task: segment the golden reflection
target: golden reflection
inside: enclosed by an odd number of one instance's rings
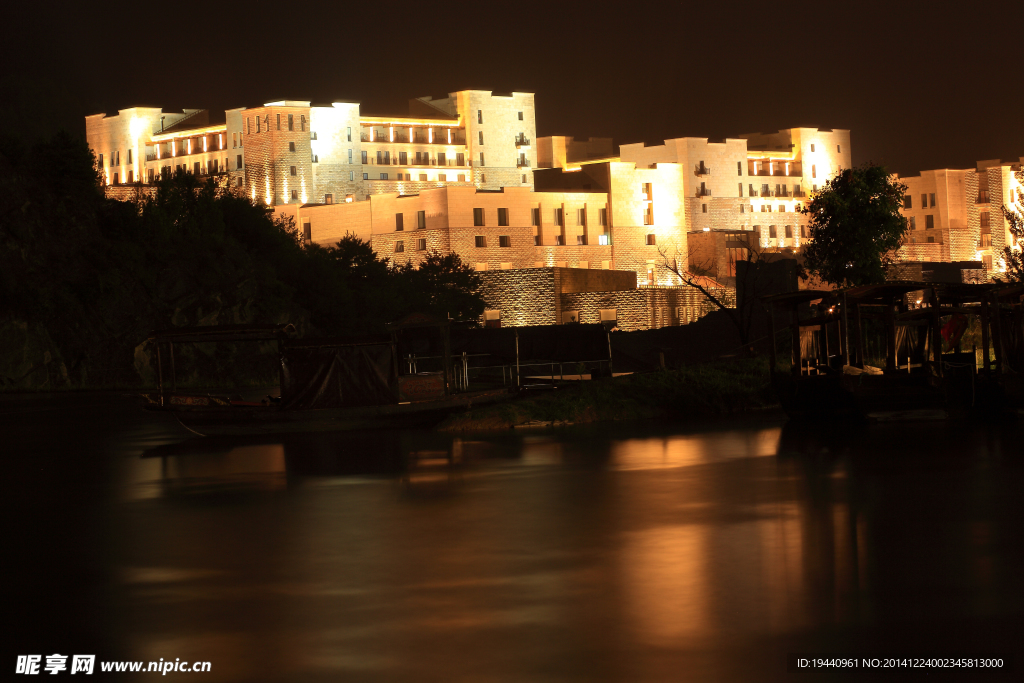
[[[284,447],[281,443],[235,447],[225,452],[205,452],[132,459],[129,464],[126,492],[130,500],[142,500],[182,493],[196,493],[235,490],[278,490],[286,487]]]
[[[612,446],[611,466],[616,469],[627,470],[669,468],[704,464],[727,459],[750,457],[774,456],[777,451],[782,428],[772,428],[757,431],[745,432],[726,432],[707,434],[677,436],[664,439],[636,439],[614,442]]]
[[[699,525],[680,525],[653,528],[629,534],[624,552],[625,592],[628,598],[627,611],[638,638],[652,645],[667,646],[678,645],[680,639],[693,637],[708,630],[710,619],[710,597],[706,563],[708,549],[707,528]]]

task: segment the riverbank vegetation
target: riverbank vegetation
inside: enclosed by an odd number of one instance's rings
[[[505,403],[487,406],[449,417],[438,428],[445,431],[504,429],[533,424],[568,424],[681,416],[692,417],[719,416],[769,408],[777,405],[771,391],[768,361],[762,357],[705,363],[668,370],[586,381],[540,393],[526,392],[524,396]]]
[[[218,188],[212,180],[183,173],[159,183],[155,196],[124,202],[104,197],[93,155],[82,139],[61,134],[30,146],[12,138],[0,138],[0,390],[131,387],[146,382],[153,363],[144,341],[151,330],[213,324],[294,324],[303,335],[353,335],[383,332],[383,325],[414,311],[473,321],[484,311],[476,274],[454,254],[432,254],[418,270],[379,258],[368,244],[350,236],[329,247],[303,244],[293,223],[275,216],[269,207]],[[207,371],[243,384],[252,360],[232,349],[208,353],[181,349]]]

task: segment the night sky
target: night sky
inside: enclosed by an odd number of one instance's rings
[[[5,10],[0,126],[33,138],[62,126],[84,133],[83,115],[138,105],[221,110],[284,98],[360,101],[365,113],[407,113],[407,99],[465,89],[536,92],[538,135],[612,136],[617,144],[685,136],[718,137],[797,126],[850,128],[854,163],[880,162],[905,175],[925,169],[972,167],[978,159],[1016,159],[1024,154],[1024,2],[769,2],[585,3],[269,2],[265,1],[132,3],[115,0],[101,3],[19,3]]]

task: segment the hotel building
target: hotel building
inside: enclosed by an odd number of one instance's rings
[[[979,161],[975,169],[944,169],[925,171],[916,176],[899,178],[907,187],[902,213],[910,222],[907,240],[900,251],[901,259],[907,261],[934,262],[980,262],[989,274],[997,274],[1006,269],[1001,259],[1004,247],[1014,244],[1001,207],[1013,205],[1021,185],[1016,175],[1024,166],[1024,156],[1014,163],[995,160]]]
[[[409,116],[371,116],[361,113],[359,103],[337,102],[321,106],[305,101],[282,100],[258,107],[229,109],[220,123],[212,121],[208,110],[186,110],[179,114],[165,113],[159,108],[135,107],[119,111],[114,117],[101,114],[86,117],[87,142],[96,154],[104,184],[148,183],[179,170],[218,177],[257,200],[273,205],[362,201],[373,194],[411,194],[428,188],[459,186],[492,189],[533,186],[532,168],[536,167],[534,97],[532,93],[495,94],[488,91],[460,91],[443,98],[424,97],[411,100]]]

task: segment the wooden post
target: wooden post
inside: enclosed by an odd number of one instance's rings
[[[1001,309],[997,293],[992,293],[993,303],[992,317],[995,355],[996,355],[996,368],[997,372],[1002,373],[1006,371],[1005,352],[1002,329]]]
[[[989,348],[990,344],[990,322],[989,303],[987,297],[983,297],[981,303],[982,350],[983,352],[983,369],[986,374],[990,373],[991,369],[991,365]]]
[[[859,369],[864,369],[865,363],[865,354],[861,313],[861,303],[855,303],[855,331],[857,347],[857,360],[856,364]]]
[[[942,364],[942,348],[940,311],[939,307],[940,303],[938,299],[936,290],[932,287],[931,292],[931,323],[929,331],[931,336],[932,350],[932,358],[936,372],[939,377],[943,377]]]
[[[885,315],[886,333],[886,365],[885,372],[890,373],[897,371],[896,327],[894,304],[891,300],[886,305]]]
[[[849,349],[849,322],[847,306],[847,296],[844,290],[842,298],[841,335],[841,344],[844,366],[849,365],[851,360]]]
[[[792,373],[798,376],[801,374],[801,363],[802,365],[800,342],[799,314],[797,306],[794,306],[791,316],[792,354],[791,353],[793,367],[791,369]]]
[[[160,400],[160,405],[163,406],[164,404],[163,377],[162,379],[162,360],[159,340],[154,343],[156,343],[158,366],[158,389]]]

